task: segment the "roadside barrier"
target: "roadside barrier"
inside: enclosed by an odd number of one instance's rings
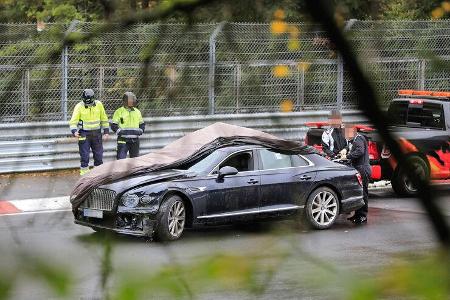
[[[79,167],[79,158],[77,140],[70,135],[68,122],[58,122],[26,123],[12,123],[0,124],[0,173],[39,171],[74,168]],[[141,154],[145,154],[162,147],[174,140],[179,138],[190,132],[200,129],[216,122],[222,122],[261,130],[279,137],[291,140],[303,140],[308,129],[305,125],[306,122],[317,121],[326,121],[329,111],[306,111],[304,112],[282,113],[268,113],[217,115],[209,115],[145,118],[146,132],[141,138]],[[112,134],[109,140],[104,143],[104,161],[115,160],[116,136]],[[353,110],[343,111],[344,121],[353,122],[365,122],[359,111]]]

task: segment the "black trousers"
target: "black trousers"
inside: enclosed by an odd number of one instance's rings
[[[102,164],[103,152],[102,135],[100,131],[98,132],[89,133],[85,136],[80,136],[78,141],[80,157],[81,169],[86,169],[89,165],[89,158],[90,150],[92,150],[94,161],[94,166],[98,166]]]
[[[131,159],[132,158],[139,156],[139,140],[138,138],[128,139],[122,138],[118,138],[117,143],[117,158],[118,160],[126,158],[129,151],[129,155]]]
[[[368,210],[368,201],[369,195],[368,190],[368,186],[371,174],[369,170],[369,173],[364,167],[358,168],[360,167],[355,167],[360,174],[362,178],[363,192],[363,194],[364,206],[359,209],[355,211],[355,216],[367,216]]]

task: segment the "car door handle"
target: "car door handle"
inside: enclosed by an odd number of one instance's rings
[[[304,175],[300,177],[300,180],[308,180],[312,178],[312,177],[308,175]]]
[[[246,182],[250,184],[255,184],[259,182],[260,181],[253,179],[250,179],[250,180]]]

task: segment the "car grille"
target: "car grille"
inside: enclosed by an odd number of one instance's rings
[[[82,207],[96,209],[105,211],[109,211],[113,210],[114,205],[114,201],[116,197],[116,192],[111,190],[103,189],[94,189],[89,195],[88,197],[84,202]]]

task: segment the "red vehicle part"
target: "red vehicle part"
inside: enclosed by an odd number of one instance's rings
[[[370,160],[376,160],[380,159],[380,155],[378,151],[377,145],[376,143],[372,141],[368,141],[368,145],[369,157]]]
[[[431,179],[446,179],[450,178],[450,153],[439,150],[440,151],[436,151],[436,153],[443,163],[439,162],[437,158],[433,156],[427,155],[427,157],[430,167],[430,175]]]
[[[321,128],[325,126],[329,126],[329,123],[325,121],[323,122],[307,122],[304,124],[308,127],[315,128]]]
[[[444,164],[440,163],[436,157],[430,155],[426,155],[429,164],[430,170],[430,179],[445,179],[450,178],[450,153],[440,150],[435,152]],[[399,144],[402,152],[406,154],[411,153],[419,153],[417,147],[407,140],[403,138],[399,138]],[[394,171],[397,166],[397,161],[392,157],[394,156],[389,156],[389,163]]]
[[[380,165],[371,165],[371,178],[374,180],[381,180],[382,170]]]

